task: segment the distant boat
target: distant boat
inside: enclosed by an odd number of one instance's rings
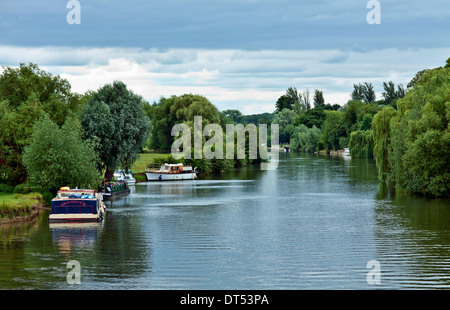
[[[116,170],[113,175],[116,179],[118,181],[124,181],[129,185],[133,185],[136,183],[136,179],[135,179],[133,174],[131,170],[128,170],[128,173],[126,170],[120,169],[122,170]]]
[[[344,148],[343,155],[346,156],[350,156],[350,153],[349,148]]]
[[[184,180],[193,179],[197,178],[197,172],[190,166],[185,166],[181,163],[177,164],[167,164],[167,163],[163,165],[162,164],[159,170],[146,171],[146,176],[148,181],[157,181],[180,180]]]
[[[71,189],[68,187],[62,187],[57,193],[56,197],[52,199],[51,206],[51,212],[49,216],[49,222],[83,222],[102,221],[106,211],[106,207],[103,201],[101,193],[97,193],[91,189]]]
[[[128,195],[131,191],[129,187],[127,182],[123,181],[116,181],[118,182],[104,184],[104,186],[102,186],[102,190],[103,200],[107,201],[112,200]]]

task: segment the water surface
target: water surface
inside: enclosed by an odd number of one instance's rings
[[[0,288],[37,289],[221,289],[371,289],[450,288],[450,205],[448,200],[436,200],[404,194],[395,194],[377,181],[374,161],[332,157],[281,153],[278,170],[262,171],[257,167],[248,167],[225,175],[202,178],[193,181],[151,182],[135,184],[130,195],[108,204],[105,222],[91,224],[49,225],[46,213],[36,222],[24,225],[0,226]],[[67,263],[76,259],[81,265],[81,285],[67,284]],[[380,268],[380,285],[369,284],[366,277],[372,269],[366,265],[371,260],[378,260]]]

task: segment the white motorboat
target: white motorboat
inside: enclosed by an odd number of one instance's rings
[[[116,179],[118,181],[124,181],[129,185],[133,185],[136,183],[136,179],[135,179],[133,174],[131,170],[128,170],[128,173],[126,170],[120,169],[121,170],[116,170],[113,175]]]
[[[146,171],[146,176],[148,181],[162,181],[183,180],[192,180],[197,178],[197,172],[190,166],[185,166],[181,163],[177,164],[169,164],[165,163],[167,164],[162,165],[159,170],[154,170]]]

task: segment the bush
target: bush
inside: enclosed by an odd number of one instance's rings
[[[12,193],[14,190],[14,186],[13,186],[6,184],[1,184],[0,182],[0,192],[5,193]]]

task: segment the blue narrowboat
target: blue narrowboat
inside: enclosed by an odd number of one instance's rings
[[[51,208],[51,212],[49,216],[49,222],[79,222],[102,221],[106,211],[106,207],[103,202],[102,193],[97,193],[91,189],[71,189],[68,187],[62,187],[58,192],[56,197],[52,199]]]

